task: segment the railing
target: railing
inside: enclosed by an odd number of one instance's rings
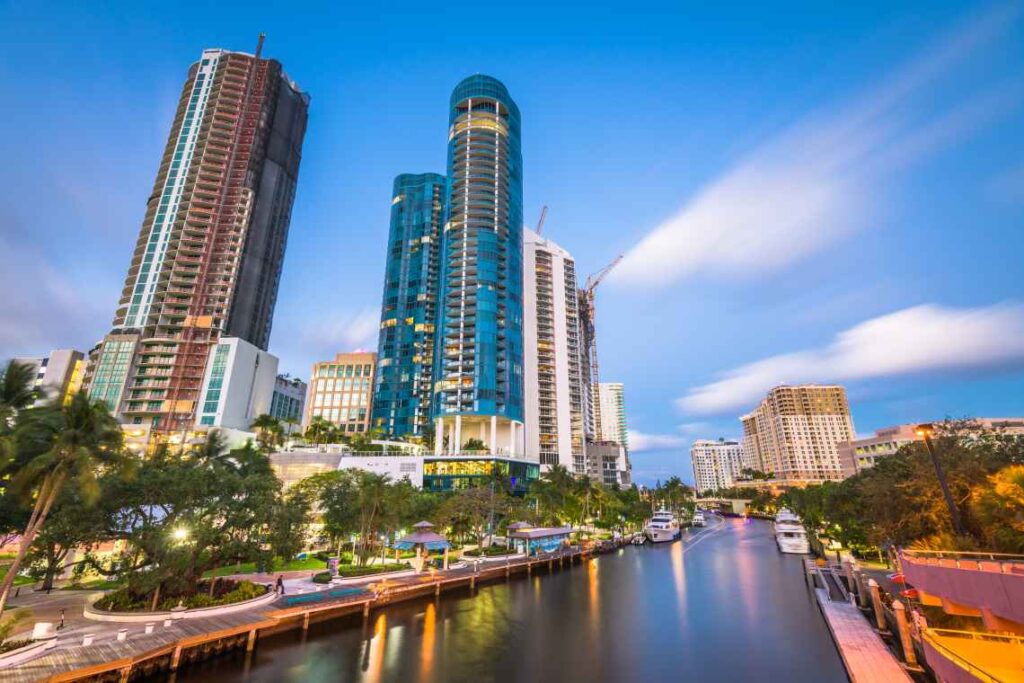
[[[973,663],[941,642],[938,638],[958,638],[970,640],[979,640],[987,642],[998,642],[1010,645],[1024,646],[1024,638],[967,631],[928,628],[924,630],[922,636],[926,644],[935,650],[946,659],[963,669],[979,680],[985,683],[1000,683],[1003,679],[992,674]]]
[[[924,550],[904,550],[900,551],[904,556],[918,558],[927,558],[932,557],[940,559],[946,558],[953,559],[983,559],[995,561],[1015,561],[1024,562],[1024,554],[1014,554],[968,551]]]

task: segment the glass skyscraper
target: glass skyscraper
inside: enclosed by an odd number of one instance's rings
[[[436,446],[452,452],[463,450],[468,439],[480,440],[493,451],[523,452],[523,276],[522,193],[523,171],[520,143],[520,111],[503,84],[490,76],[472,75],[456,85],[450,99],[447,209],[441,244],[440,303],[434,374],[434,414],[439,429]]]
[[[439,257],[446,187],[444,176],[433,173],[399,175],[394,182],[392,198],[390,227],[378,349],[378,366],[373,404],[372,424],[393,436],[421,436],[430,422],[433,375],[434,345],[439,288]]]

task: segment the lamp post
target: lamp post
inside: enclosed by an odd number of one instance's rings
[[[919,424],[914,432],[922,438],[934,467],[943,495],[951,516],[954,532],[958,536],[966,536],[958,509],[952,497],[944,471],[932,444],[931,437],[934,433],[933,424]]]

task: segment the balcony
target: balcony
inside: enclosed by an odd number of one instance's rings
[[[1024,638],[991,634],[928,628],[922,632],[922,643],[926,660],[938,679],[947,683],[974,683],[980,681],[987,683],[996,683],[1002,681],[1018,681],[1024,679]]]
[[[1024,632],[1024,556],[931,551],[902,551],[901,563],[907,582],[917,588],[923,603],[941,607],[949,614],[981,617],[986,627],[991,630]]]

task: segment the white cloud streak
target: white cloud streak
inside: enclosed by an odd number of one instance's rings
[[[677,406],[687,414],[719,414],[738,409],[750,409],[774,386],[784,383],[830,383],[933,372],[970,371],[990,371],[1024,366],[1024,305],[1002,304],[988,307],[955,309],[934,305],[920,305],[868,320],[842,332],[825,348],[778,355],[730,370],[716,381],[693,389],[677,401]]]
[[[1016,101],[1020,88],[1011,84],[960,99],[959,105],[930,116],[920,112],[921,104],[945,75],[1004,30],[1018,12],[1015,6],[1000,6],[961,28],[924,56],[898,70],[879,87],[849,104],[810,116],[764,144],[701,190],[675,215],[642,238],[610,276],[610,281],[645,288],[661,287],[699,273],[728,278],[749,277],[777,271],[823,248],[868,222],[866,196],[893,171],[968,134]]]
[[[629,451],[634,452],[657,451],[674,450],[681,449],[688,445],[688,440],[683,437],[669,434],[651,434],[629,429],[628,435],[629,441]]]

